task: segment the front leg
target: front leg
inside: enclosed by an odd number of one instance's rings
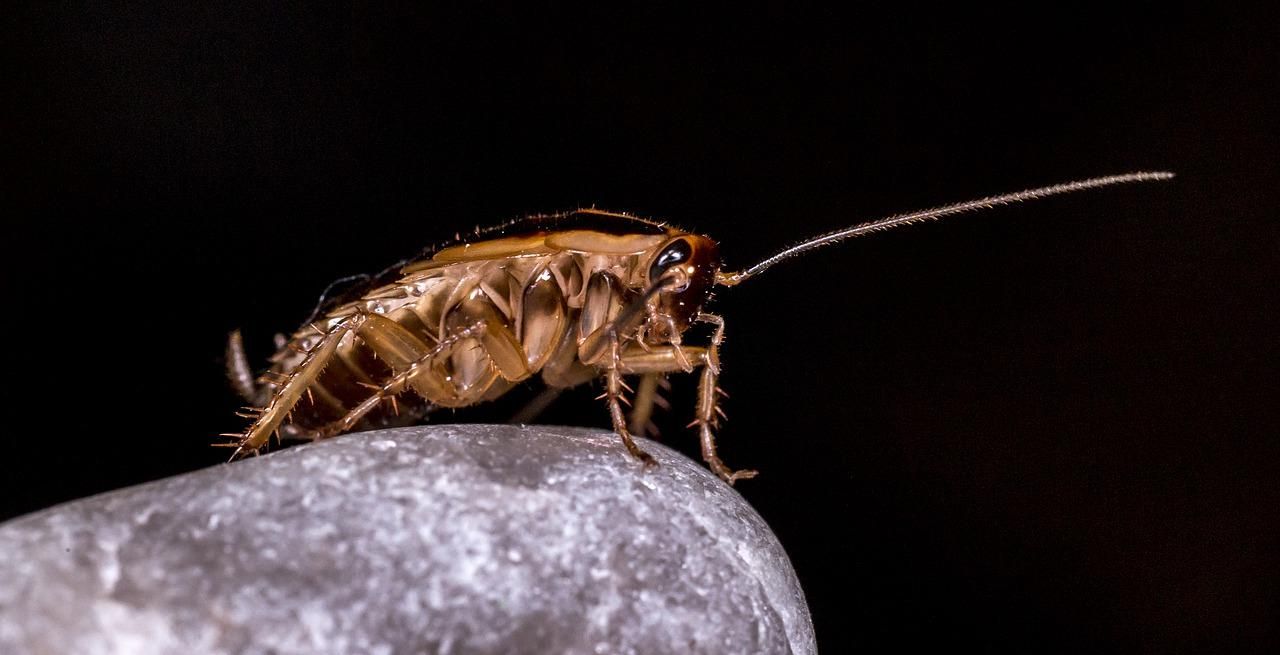
[[[731,485],[737,480],[754,478],[758,473],[754,470],[745,470],[734,471],[725,465],[717,454],[714,436],[712,429],[718,426],[718,416],[724,416],[718,405],[718,396],[723,393],[717,385],[720,368],[718,350],[724,335],[724,319],[718,315],[703,313],[698,315],[698,321],[714,324],[716,327],[710,344],[704,353],[703,364],[698,392],[697,419],[692,423],[698,425],[702,455],[704,459],[714,472]]]
[[[732,470],[718,457],[713,429],[718,426],[718,417],[723,415],[718,405],[718,397],[724,393],[718,388],[719,362],[718,349],[723,340],[724,324],[722,317],[709,314],[700,314],[697,320],[713,324],[717,327],[707,348],[672,346],[651,347],[648,351],[637,349],[626,352],[620,357],[620,366],[626,373],[662,373],[683,371],[687,363],[702,367],[698,392],[696,418],[689,426],[698,425],[703,459],[716,474],[730,484],[740,479],[747,479],[757,476],[757,470]]]

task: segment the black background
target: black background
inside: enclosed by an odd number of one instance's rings
[[[795,561],[824,652],[952,647],[990,650],[1275,651],[1280,645],[1280,562],[1275,309],[1278,265],[1275,25],[1258,14],[1221,8],[1210,14],[1156,3],[1124,9],[945,13],[649,6],[605,11],[396,9],[362,3],[339,7],[68,7],[11,12],[3,142],[4,256],[6,419],[0,517],[220,462],[209,436],[241,428],[220,367],[224,335],[241,326],[257,362],[269,354],[272,333],[293,329],[330,278],[373,270],[456,232],[530,213],[590,204],[665,218],[720,239],[730,267],[741,267],[800,237],[878,215],[1087,176],[1161,167],[1179,172],[1177,181],[1072,196],[889,233],[795,260],[715,300],[729,327],[723,382],[732,394],[720,445],[729,464],[763,471],[739,489],[775,529]],[[677,380],[674,413],[658,417],[669,442],[693,454],[691,381]],[[589,388],[562,399],[545,420],[606,427],[606,413]],[[501,420],[509,406],[458,413],[457,420]]]

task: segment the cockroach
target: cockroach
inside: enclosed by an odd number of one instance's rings
[[[1140,172],[1074,181],[881,218],[804,240],[738,272],[723,271],[716,240],[637,216],[589,209],[526,218],[485,230],[397,265],[354,291],[322,304],[293,336],[281,339],[268,372],[254,380],[237,331],[228,342],[228,374],[235,388],[254,406],[242,415],[253,420],[245,432],[230,435],[235,458],[257,453],[276,439],[318,440],[362,429],[414,423],[436,408],[469,406],[501,396],[516,385],[539,374],[549,390],[559,390],[601,378],[612,427],[631,456],[648,466],[655,462],[631,437],[652,411],[655,381],[669,373],[700,371],[695,418],[703,460],[726,483],[755,476],[757,471],[729,469],[718,455],[713,431],[720,425],[719,350],[725,331],[724,319],[703,309],[715,286],[733,287],[788,259],[845,240],[901,226],[998,206],[1113,185],[1169,179],[1168,172]],[[696,323],[710,324],[710,339],[703,345],[686,345],[681,337]],[[642,376],[630,426],[623,408],[630,390],[623,377]]]

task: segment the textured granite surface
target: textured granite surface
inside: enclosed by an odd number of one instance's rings
[[[358,434],[76,501],[0,524],[0,653],[649,653],[813,653],[816,648],[807,607],[789,561],[767,526],[736,492],[697,464],[651,441],[643,444],[662,464],[647,472],[627,456],[612,433],[571,428],[459,425],[418,427]]]

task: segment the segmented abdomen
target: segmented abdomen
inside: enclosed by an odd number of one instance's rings
[[[416,271],[396,283],[370,291],[359,300],[339,306],[312,325],[303,326],[273,358],[272,370],[263,378],[267,395],[274,391],[274,383],[295,368],[325,330],[361,312],[385,318],[404,328],[396,334],[419,352],[430,351],[468,327],[485,324],[481,335],[452,342],[411,379],[412,393],[399,394],[394,403],[384,403],[364,417],[357,429],[412,423],[437,406],[460,407],[496,398],[520,381],[540,371],[549,385],[560,387],[574,386],[594,377],[595,371],[578,360],[579,335],[596,330],[617,312],[623,295],[605,276],[591,274],[600,264],[565,252],[545,256],[451,263]],[[375,355],[374,351],[355,331],[344,335],[332,360],[311,387],[311,396],[294,407],[292,419],[283,429],[299,436],[341,418],[404,367],[404,362],[389,362]]]

